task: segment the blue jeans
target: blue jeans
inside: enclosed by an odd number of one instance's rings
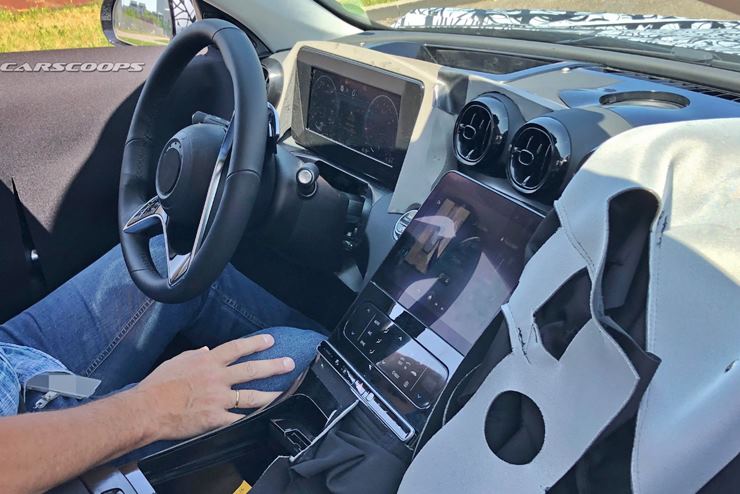
[[[244,384],[238,387],[268,391],[284,391],[310,364],[322,339],[320,325],[280,301],[229,265],[208,291],[195,299],[181,304],[164,304],[153,301],[138,290],[131,280],[118,245],[97,261],[32,307],[0,326],[0,341],[36,348],[56,358],[73,373],[102,380],[93,400],[143,380],[176,335],[184,337],[194,348],[204,346],[214,347],[231,340],[256,334],[269,333],[275,338],[275,345],[267,350],[241,359],[241,361],[289,356],[296,362],[295,370],[290,373]],[[152,255],[157,262],[164,260],[162,237],[152,239]],[[67,398],[56,398],[46,409],[74,406],[84,402]],[[33,394],[26,404],[30,408],[39,394]]]

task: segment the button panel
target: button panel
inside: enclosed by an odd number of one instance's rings
[[[363,303],[356,308],[345,324],[344,334],[365,357],[369,359],[380,372],[405,396],[417,407],[422,409],[430,407],[443,388],[447,377],[447,370],[440,362],[381,311],[369,303]]]
[[[344,328],[344,333],[347,338],[352,341],[356,341],[364,331],[368,324],[375,314],[375,310],[373,306],[369,304],[363,304],[358,307],[355,310],[345,323]]]
[[[318,352],[349,386],[351,391],[402,441],[406,442],[414,436],[414,428],[379,395],[366,383],[362,380],[358,372],[350,365],[346,361],[330,343],[323,342],[319,345]]]

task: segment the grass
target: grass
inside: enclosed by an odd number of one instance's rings
[[[17,11],[0,8],[0,52],[7,52],[41,50],[110,46],[103,33],[100,22],[100,0],[90,4],[79,6],[55,8],[34,8]]]
[[[366,8],[389,3],[396,1],[397,0],[337,0],[340,5],[349,13],[361,17],[365,17],[366,13]]]
[[[10,52],[110,46],[103,33],[100,24],[100,10],[101,0],[95,0],[86,5],[55,8],[32,8],[25,10],[13,10],[0,8],[0,52]],[[375,5],[388,3],[395,0],[339,0],[343,4],[354,9]]]
[[[360,3],[364,6],[370,6],[374,5],[390,3],[395,1],[397,0],[359,0],[358,4],[359,3]]]
[[[339,3],[346,7],[352,8],[357,7],[361,8],[390,3],[397,1],[398,0],[338,0]]]

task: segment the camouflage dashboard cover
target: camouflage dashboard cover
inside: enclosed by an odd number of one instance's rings
[[[458,29],[485,30],[530,29],[534,31],[546,29],[555,30],[600,38],[648,43],[662,46],[693,49],[721,54],[740,56],[740,21],[727,21],[704,19],[692,19],[670,16],[537,10],[502,10],[459,8],[419,8],[408,12],[397,20],[392,27],[400,29]]]

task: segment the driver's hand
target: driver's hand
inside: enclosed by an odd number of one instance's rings
[[[228,411],[236,406],[236,393],[231,386],[290,372],[296,365],[289,357],[267,360],[256,360],[230,365],[238,359],[270,348],[275,343],[271,335],[258,335],[232,341],[210,350],[206,347],[185,352],[163,363],[131,391],[141,394],[149,410],[144,411],[151,417],[157,439],[180,439],[190,437],[233,422],[243,416]],[[271,402],[281,393],[250,390],[239,390],[239,408],[258,408]]]

